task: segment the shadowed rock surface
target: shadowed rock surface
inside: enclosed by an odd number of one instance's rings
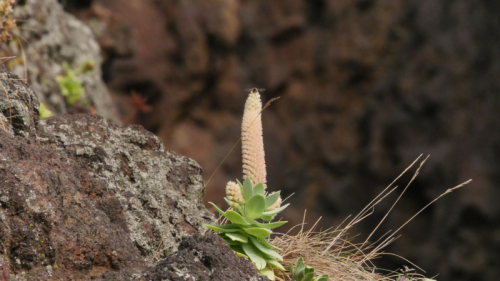
[[[224,241],[214,234],[202,239],[205,229],[201,224],[213,222],[214,216],[206,210],[201,201],[203,184],[200,166],[193,160],[165,149],[160,139],[139,126],[119,126],[108,123],[103,117],[87,115],[63,115],[39,120],[39,105],[35,93],[14,74],[1,72],[0,111],[0,256],[0,280],[141,280],[148,272],[159,278],[165,274],[163,268],[175,266],[191,276],[209,275],[211,279],[199,280],[263,280],[248,260],[237,258]],[[199,252],[202,265],[186,259],[195,252]],[[163,245],[154,263],[150,260],[163,237]],[[196,238],[185,240],[180,252],[173,255],[182,239],[195,234]],[[167,260],[155,265],[156,260],[169,256]]]
[[[151,273],[145,274],[145,280],[156,281],[160,281],[164,280],[175,281],[195,280],[204,281],[234,281],[238,280],[245,281],[259,281],[270,280],[266,277],[259,275],[255,267],[244,259],[237,256],[226,243],[221,243],[221,238],[213,232],[205,236],[197,235],[186,237],[181,243],[176,254],[161,261],[154,268]]]

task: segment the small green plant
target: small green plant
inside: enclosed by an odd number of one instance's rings
[[[66,98],[66,102],[70,105],[74,105],[78,101],[85,103],[82,97],[85,93],[85,89],[83,86],[83,81],[77,76],[84,74],[89,74],[93,69],[93,63],[87,60],[81,68],[77,70],[72,70],[67,62],[63,62],[62,65],[64,70],[64,74],[56,77],[59,84],[59,88],[62,95]]]
[[[51,111],[46,107],[44,103],[40,103],[40,110],[39,108],[40,115],[40,119],[46,118],[51,116],[52,115],[52,111]]]
[[[271,222],[275,216],[289,205],[280,206],[282,202],[279,191],[270,194],[266,193],[266,174],[261,119],[262,105],[258,89],[253,89],[246,101],[242,124],[243,173],[245,178],[243,183],[230,181],[226,187],[226,201],[232,209],[225,212],[220,209],[214,204],[210,202],[220,214],[232,223],[225,225],[204,225],[217,232],[226,241],[238,256],[250,259],[261,274],[266,275],[270,280],[275,280],[273,267],[282,270],[286,269],[277,261],[283,261],[283,257],[274,250],[282,250],[272,245],[266,240],[272,233],[271,229],[284,225],[286,221]]]
[[[264,186],[261,182],[254,186],[247,176],[243,184],[239,183],[229,182],[227,186],[226,191],[228,198],[225,198],[228,203],[235,210],[229,210],[225,212],[218,208],[215,204],[211,203],[219,213],[232,223],[227,225],[204,225],[207,227],[220,233],[219,235],[229,244],[232,249],[238,256],[248,258],[253,262],[260,273],[274,279],[274,274],[270,266],[283,270],[286,270],[277,260],[283,261],[283,257],[274,250],[282,250],[272,245],[266,240],[272,232],[271,229],[281,226],[287,221],[270,222],[280,212],[286,208],[289,204],[280,207],[280,193],[276,192],[266,196]],[[269,223],[261,223],[256,220],[260,219]]]
[[[302,257],[299,257],[296,262],[294,267],[292,263],[289,263],[289,267],[292,277],[297,281],[328,281],[329,279],[329,275],[325,274],[322,275],[316,278],[315,279],[316,274],[314,268],[305,265]]]

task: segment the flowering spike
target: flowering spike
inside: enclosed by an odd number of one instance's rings
[[[228,204],[232,207],[234,207],[245,204],[245,201],[241,192],[241,190],[239,186],[236,182],[230,181],[229,181],[226,186],[226,195],[228,200]]]
[[[262,106],[259,91],[254,87],[246,100],[242,123],[242,133],[243,171],[244,177],[248,177],[255,183],[262,183],[266,189],[266,171],[264,149],[263,143],[262,124],[261,116]]]

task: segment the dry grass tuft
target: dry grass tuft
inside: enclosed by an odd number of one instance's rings
[[[10,32],[15,26],[16,28],[16,22],[15,20],[11,18],[11,13],[13,12],[13,8],[12,6],[15,2],[15,0],[0,0],[0,42],[3,41],[8,41],[13,39],[13,38]]]
[[[289,263],[294,264],[298,257],[303,257],[306,265],[314,267],[318,275],[327,274],[330,276],[330,280],[388,280],[370,269],[375,267],[370,264],[360,264],[366,258],[362,251],[358,251],[358,245],[352,244],[350,240],[342,236],[343,230],[332,229],[320,232],[313,232],[312,229],[304,232],[303,228],[305,224],[300,225],[301,229],[299,233],[295,235],[283,235],[275,237],[270,243],[283,249],[282,255],[284,260],[282,264],[287,268]],[[293,280],[288,272],[275,271],[276,276],[283,280]]]
[[[380,274],[372,261],[384,255],[392,255],[382,252],[384,248],[396,239],[396,235],[401,229],[426,208],[443,196],[469,183],[471,179],[446,191],[424,207],[394,232],[385,234],[373,243],[368,241],[393,208],[416,177],[428,157],[421,161],[414,175],[388,212],[377,226],[363,243],[355,244],[352,238],[348,237],[348,232],[352,227],[372,214],[373,208],[397,188],[391,186],[413,166],[417,163],[422,154],[357,215],[343,226],[345,222],[335,229],[329,229],[319,232],[314,230],[318,222],[308,231],[304,231],[305,222],[295,227],[300,227],[299,233],[295,235],[282,234],[275,237],[270,243],[283,249],[282,255],[284,259],[282,263],[286,269],[289,263],[294,263],[298,257],[303,257],[305,264],[314,268],[318,274],[328,274],[331,281],[340,280],[351,280],[356,281],[361,280],[374,281],[403,280],[407,281],[414,280],[430,280],[408,268],[391,271],[384,275]],[[288,271],[284,272],[276,270],[277,280],[293,280]],[[414,267],[418,267],[405,259],[401,257]]]

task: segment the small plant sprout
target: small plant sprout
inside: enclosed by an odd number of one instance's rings
[[[71,68],[67,62],[63,62],[62,64],[64,72],[63,74],[56,77],[59,84],[59,88],[66,101],[69,105],[73,105],[79,101],[83,104],[87,102],[81,98],[85,96],[85,89],[83,86],[83,82],[79,75],[88,75],[92,73],[94,67],[92,61],[86,61],[79,69],[75,70]]]
[[[47,108],[44,103],[40,103],[40,110],[39,108],[40,115],[40,119],[46,118],[51,116],[52,115],[52,111]]]
[[[266,240],[272,233],[271,229],[284,225],[286,221],[271,222],[275,216],[290,204],[281,205],[280,191],[269,194],[266,191],[266,173],[262,132],[262,124],[260,115],[262,111],[262,105],[258,89],[252,89],[245,105],[242,127],[243,167],[244,181],[228,182],[226,188],[226,201],[232,209],[225,212],[220,209],[214,204],[210,202],[220,214],[232,223],[225,225],[204,225],[213,230],[219,232],[219,236],[224,239],[238,256],[247,258],[252,261],[259,272],[270,279],[275,281],[273,267],[282,270],[286,269],[277,261],[283,261],[283,257],[274,250],[282,250],[272,245]]]
[[[315,279],[316,274],[314,268],[305,265],[302,257],[298,258],[295,264],[295,268],[290,262],[289,265],[290,272],[293,278],[297,281],[328,281],[329,279],[329,275],[325,274],[322,275],[316,278]]]

